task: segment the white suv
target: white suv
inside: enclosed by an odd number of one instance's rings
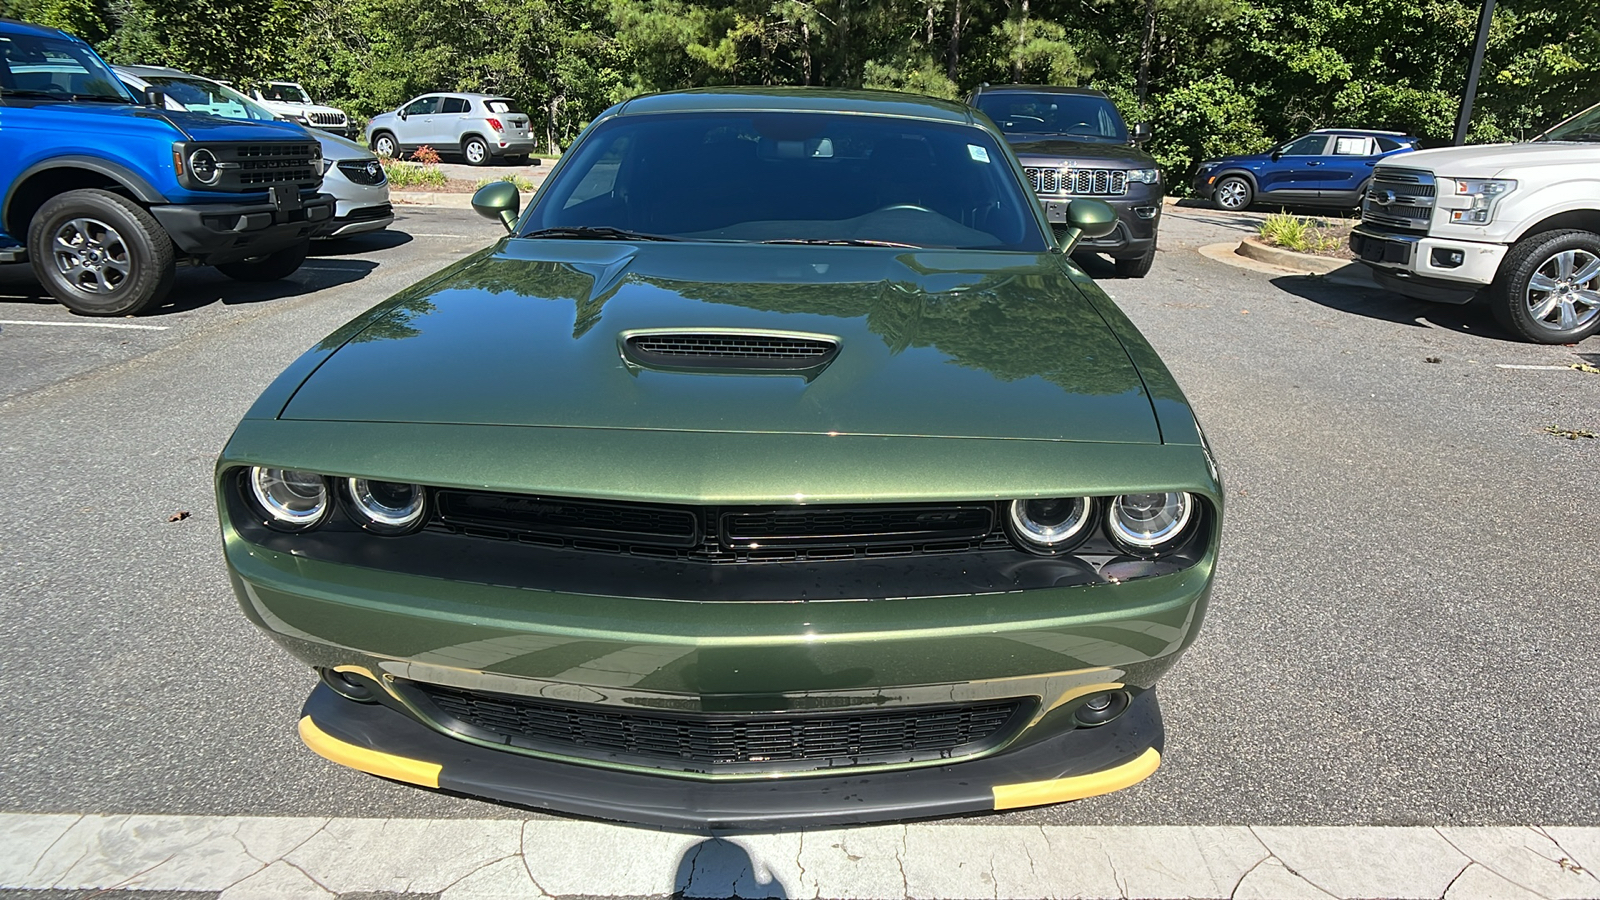
[[[416,98],[394,111],[375,116],[366,128],[367,143],[380,157],[398,157],[402,152],[428,145],[442,154],[458,153],[472,166],[488,165],[493,158],[522,159],[535,151],[536,142],[529,129],[529,117],[512,99],[493,95],[470,93],[432,93]]]
[[[351,126],[347,115],[341,109],[315,103],[301,85],[293,82],[271,81],[251,93],[252,99],[276,114],[303,125],[335,133],[347,138],[354,138],[357,132]]]
[[[1363,207],[1362,223],[1351,234],[1350,247],[1373,271],[1378,284],[1411,298],[1462,304],[1485,292],[1496,318],[1517,336],[1539,343],[1574,343],[1600,331],[1600,108],[1597,104],[1527,143],[1459,147],[1415,152],[1377,167]]]

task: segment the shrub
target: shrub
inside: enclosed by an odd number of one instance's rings
[[[392,160],[382,160],[386,172],[390,188],[398,190],[421,187],[437,189],[445,186],[449,179],[445,172],[434,166],[420,165]]]
[[[1259,228],[1259,237],[1267,244],[1303,253],[1318,253],[1336,249],[1342,242],[1336,237],[1331,236],[1307,218],[1279,213],[1269,215]]]
[[[476,187],[480,188],[496,182],[508,182],[514,184],[519,192],[528,193],[536,190],[536,185],[533,180],[525,176],[513,173],[494,178],[479,179],[476,183]]]
[[[438,164],[441,160],[439,153],[430,146],[424,145],[412,152],[412,160],[425,166],[433,166]]]

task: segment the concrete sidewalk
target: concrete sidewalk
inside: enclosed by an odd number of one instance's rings
[[[1514,900],[1518,898],[1600,898],[1600,827],[1260,827],[1224,826],[1080,827],[935,823],[728,837],[673,833],[574,820],[417,820],[0,814],[0,889],[39,891],[162,891],[235,900],[250,898],[422,895],[452,900],[561,897],[824,898],[1177,898],[1443,898],[1447,900]]]

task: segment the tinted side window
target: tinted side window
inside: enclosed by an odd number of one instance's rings
[[[1282,148],[1281,155],[1288,156],[1299,156],[1322,155],[1328,142],[1328,137],[1324,135],[1307,135],[1289,143]]]
[[[457,113],[464,113],[467,109],[467,103],[463,98],[450,97],[443,100],[441,112],[446,114]]]
[[[440,102],[440,97],[424,97],[409,104],[404,110],[407,115],[423,115],[437,113]]]
[[[1383,137],[1376,138],[1381,152],[1390,152],[1401,149],[1404,145],[1397,141]]]

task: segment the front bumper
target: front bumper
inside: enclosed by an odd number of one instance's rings
[[[1105,237],[1080,240],[1075,249],[1108,254],[1117,257],[1139,257],[1155,248],[1163,204],[1162,192],[1159,187],[1137,184],[1138,191],[1131,187],[1128,195],[1120,197],[1098,196],[1086,198],[1104,201],[1116,211],[1118,217],[1117,228]],[[1038,195],[1052,226],[1066,223],[1066,211],[1073,197],[1063,196]]]
[[[1429,287],[1470,297],[1472,293],[1491,284],[1508,249],[1506,245],[1425,235],[1411,234],[1380,229],[1364,223],[1353,230],[1350,237],[1350,247],[1359,260],[1375,270],[1378,275],[1387,275],[1384,285],[1401,293],[1423,299],[1438,300],[1443,298],[1424,289]],[[1418,285],[1416,290],[1405,289],[1407,283]]]
[[[347,210],[341,209],[340,214],[324,223],[314,232],[313,237],[317,239],[332,239],[383,230],[394,221],[393,206],[387,202],[368,207],[352,207]]]
[[[317,225],[332,218],[334,211],[334,199],[324,193],[311,197],[283,194],[274,200],[252,203],[228,203],[154,206],[149,209],[181,252],[203,265],[214,265],[269,254],[310,238]]]
[[[796,779],[765,779],[711,782],[681,780],[531,758],[469,744],[441,734],[384,705],[354,702],[319,684],[304,706],[298,732],[309,748],[334,762],[394,780],[540,809],[675,828],[758,831],[952,815],[1062,802],[1109,793],[1135,784],[1153,774],[1160,762],[1163,732],[1155,693],[1142,693],[1120,717],[1099,728],[1072,730],[1013,752],[961,763],[905,770]]]

